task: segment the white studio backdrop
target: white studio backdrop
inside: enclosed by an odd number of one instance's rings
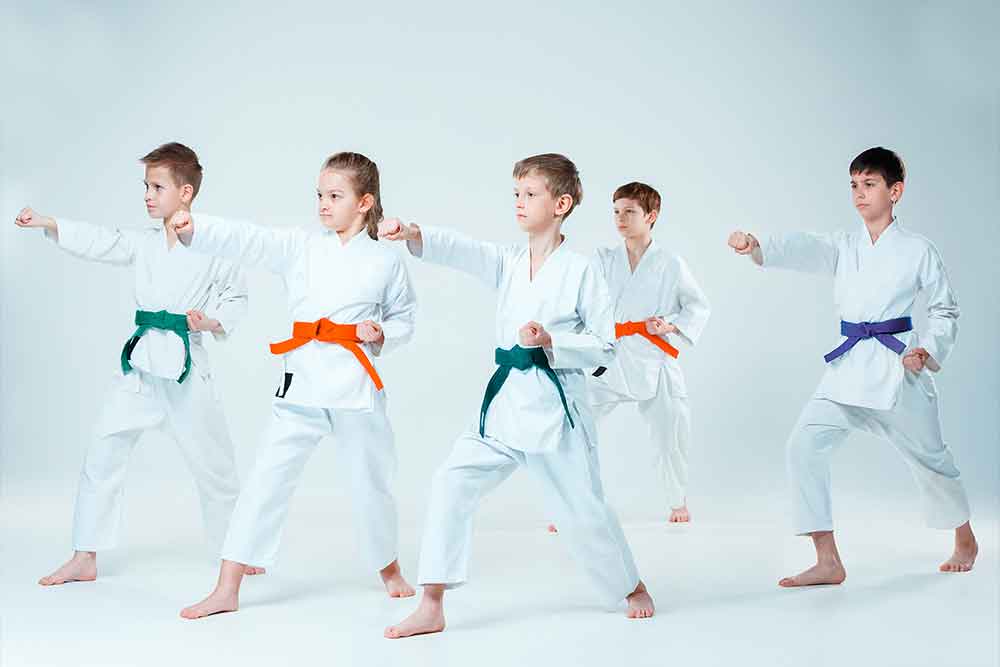
[[[685,257],[713,303],[713,317],[698,349],[681,351],[695,418],[690,504],[697,518],[784,521],[784,440],[819,378],[837,327],[829,279],[757,270],[725,247],[728,231],[834,230],[860,224],[849,198],[847,165],[862,149],[881,144],[899,151],[908,166],[907,190],[897,213],[910,228],[931,238],[941,250],[963,309],[958,346],[938,380],[945,431],[980,516],[995,510],[998,455],[997,249],[998,161],[997,8],[990,3],[852,3],[824,6],[795,3],[641,3],[622,9],[590,3],[411,4],[260,3],[222,11],[183,1],[152,7],[45,2],[2,8],[2,295],[0,493],[64,503],[68,531],[78,470],[122,343],[132,330],[131,271],[79,262],[12,221],[21,206],[111,226],[143,223],[141,154],[171,139],[194,147],[206,169],[197,210],[284,226],[314,221],[316,174],[325,156],[340,149],[362,151],[380,164],[385,212],[411,221],[446,225],[483,239],[521,241],[512,210],[510,171],[515,160],[537,152],[565,152],[581,169],[586,197],[564,226],[570,245],[581,252],[619,242],[611,220],[610,193],[623,182],[642,179],[660,189],[665,205],[654,238]],[[396,493],[409,526],[421,523],[431,476],[461,430],[474,422],[492,367],[494,299],[488,290],[460,274],[409,261],[420,304],[416,339],[382,363],[400,459]],[[277,277],[252,269],[250,315],[230,342],[210,349],[244,477],[260,441],[281,366],[265,346],[289,333],[284,294]],[[838,512],[850,512],[872,502],[876,514],[918,516],[910,475],[890,446],[856,435],[834,460]],[[601,425],[604,486],[625,520],[652,520],[664,516],[661,490],[636,412],[626,407]],[[128,494],[194,509],[193,486],[176,450],[162,437],[150,436],[133,456]],[[485,501],[481,521],[498,524],[545,520],[539,493],[527,475],[518,475]],[[300,486],[298,507],[345,502],[332,447],[315,455]]]

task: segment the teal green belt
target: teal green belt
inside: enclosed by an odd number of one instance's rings
[[[184,370],[177,380],[178,383],[182,383],[189,373],[191,366],[189,332],[186,315],[175,314],[164,310],[154,312],[137,310],[135,316],[135,323],[138,327],[131,337],[125,343],[121,356],[121,364],[122,372],[126,374],[132,370],[130,359],[131,354],[141,337],[150,329],[156,329],[175,332],[183,342],[185,351]]]
[[[512,368],[516,368],[523,371],[535,367],[539,368],[553,381],[558,391],[566,416],[569,421],[571,428],[575,427],[562,386],[555,371],[550,367],[546,354],[542,348],[524,348],[516,345],[508,351],[502,348],[495,348],[495,361],[498,367],[488,383],[481,408],[479,435],[484,436],[486,416],[491,403],[506,381]]]

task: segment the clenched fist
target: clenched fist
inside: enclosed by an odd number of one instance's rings
[[[356,335],[362,342],[373,343],[380,343],[384,341],[384,335],[382,329],[378,324],[371,320],[366,320],[356,325]]]
[[[654,335],[665,335],[679,332],[677,328],[674,324],[666,322],[666,321],[659,317],[655,317],[646,318],[645,323],[647,333]]]
[[[537,347],[550,348],[552,344],[551,336],[540,323],[532,321],[522,326],[519,331],[519,340],[522,347]]]
[[[410,241],[416,241],[421,239],[419,228],[415,224],[407,225],[397,218],[387,218],[378,224],[378,237],[393,241],[399,240]]]
[[[205,316],[203,312],[196,310],[190,310],[186,312],[189,331],[202,331],[221,332],[222,328],[221,323],[216,319]]]
[[[168,226],[172,229],[182,244],[186,246],[190,245],[194,232],[194,224],[190,212],[179,208],[168,220]]]
[[[930,365],[928,361],[930,356],[926,349],[920,347],[909,350],[903,357],[902,362],[905,368],[912,372],[917,373],[921,372],[925,367]]]
[[[57,229],[56,221],[51,217],[39,215],[29,207],[24,207],[15,219],[15,224],[20,227],[27,228],[42,228],[52,230]]]
[[[750,234],[739,231],[735,231],[728,237],[728,244],[737,254],[746,255],[751,254],[755,248],[760,247],[757,239]]]

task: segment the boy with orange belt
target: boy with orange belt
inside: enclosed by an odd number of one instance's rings
[[[594,372],[590,382],[591,398],[598,416],[605,416],[622,403],[635,403],[649,430],[650,439],[657,450],[658,467],[665,487],[670,522],[686,522],[690,518],[686,500],[691,429],[687,390],[678,360],[679,352],[668,336],[694,346],[699,339],[710,315],[709,302],[681,257],[653,240],[651,233],[659,216],[661,201],[659,193],[649,185],[633,182],[618,188],[612,196],[615,226],[625,242],[614,247],[597,249],[596,262],[608,283],[616,319],[617,352],[614,361]]]

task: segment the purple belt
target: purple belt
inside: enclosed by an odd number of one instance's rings
[[[912,322],[910,317],[903,317],[877,322],[865,322],[855,323],[841,320],[841,335],[848,337],[838,347],[824,356],[824,360],[828,363],[846,353],[860,341],[865,339],[874,338],[897,354],[902,354],[906,346],[892,335],[912,330]]]

